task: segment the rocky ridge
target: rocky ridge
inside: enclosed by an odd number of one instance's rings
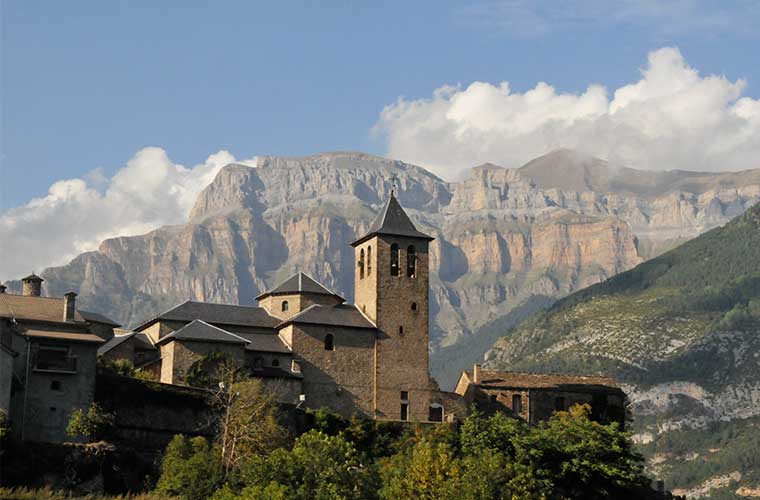
[[[487,164],[473,169],[468,180],[448,184],[420,167],[361,153],[346,152],[320,154],[302,158],[260,157],[256,168],[229,164],[199,196],[186,224],[160,228],[145,235],[104,240],[97,251],[82,254],[67,265],[44,270],[46,294],[56,295],[76,289],[83,307],[97,310],[130,325],[186,299],[251,304],[255,296],[296,270],[304,270],[351,301],[353,256],[349,242],[364,231],[392,188],[392,177],[396,177],[398,198],[420,229],[436,237],[431,249],[432,364],[443,385],[448,386],[459,369],[482,355],[503,326],[562,296],[633,267],[644,259],[730,219],[760,199],[760,170],[737,174],[655,173],[623,169],[572,151],[558,150],[516,169]],[[455,356],[459,363],[435,364],[436,354]]]

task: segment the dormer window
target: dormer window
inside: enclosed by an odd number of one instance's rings
[[[399,276],[399,246],[395,243],[391,244],[390,267],[390,276]]]

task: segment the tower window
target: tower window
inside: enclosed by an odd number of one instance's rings
[[[416,311],[417,309],[417,304],[416,302],[412,302],[411,305],[411,309],[412,311]]]
[[[367,247],[367,276],[371,275],[372,267],[372,249],[371,245]]]
[[[359,274],[359,278],[362,279],[364,278],[365,263],[364,258],[365,260],[365,253],[364,249],[360,249],[360,257],[358,262]]]
[[[408,420],[408,403],[401,403],[400,408],[400,420],[404,421]]]
[[[399,276],[399,248],[397,244],[393,243],[391,246],[390,265],[390,272],[391,276]]]
[[[403,326],[399,326],[398,332],[400,337],[404,335],[404,330]]]
[[[287,312],[289,309],[289,305],[288,301],[283,301],[281,305],[281,309],[283,312]]]
[[[325,337],[324,342],[324,346],[325,350],[327,350],[331,351],[335,350],[334,343],[334,336],[331,334],[327,334]]]
[[[415,277],[416,273],[416,263],[417,259],[416,254],[416,250],[414,246],[410,245],[407,249],[407,277]]]
[[[512,396],[512,411],[517,414],[521,414],[522,412],[522,396],[518,394],[516,394]]]
[[[408,391],[400,391],[400,397],[401,401],[408,401],[409,397],[408,396]]]

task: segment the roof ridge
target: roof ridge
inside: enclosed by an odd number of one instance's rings
[[[250,343],[250,341],[239,336],[233,333],[211,324],[203,320],[199,319],[196,319],[176,331],[178,332],[194,323],[199,322],[207,326],[217,330],[223,333],[241,340],[246,343]]]

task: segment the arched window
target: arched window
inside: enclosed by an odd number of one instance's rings
[[[334,336],[331,334],[327,334],[325,337],[324,342],[324,346],[325,350],[327,350],[331,351],[335,350],[334,343]]]
[[[289,305],[288,301],[283,301],[281,305],[281,309],[283,312],[287,312],[289,309]]]
[[[271,366],[274,367],[278,367],[280,366],[280,362],[279,359],[275,358],[274,358],[271,363]]]
[[[414,246],[410,245],[407,250],[407,277],[415,277],[416,273],[416,250]]]
[[[403,336],[404,334],[404,330],[403,326],[399,326],[398,333],[399,331],[399,336]]]
[[[367,276],[371,275],[372,267],[372,249],[371,245],[367,247]]]
[[[417,304],[416,302],[412,302],[411,305],[411,309],[412,311],[416,311],[417,309]]]
[[[364,272],[365,260],[364,262],[365,257],[365,253],[364,249],[360,249],[360,256],[358,264],[359,272],[359,278],[362,279],[364,278]]]
[[[391,246],[390,265],[390,272],[391,276],[399,276],[399,246],[394,242]]]

